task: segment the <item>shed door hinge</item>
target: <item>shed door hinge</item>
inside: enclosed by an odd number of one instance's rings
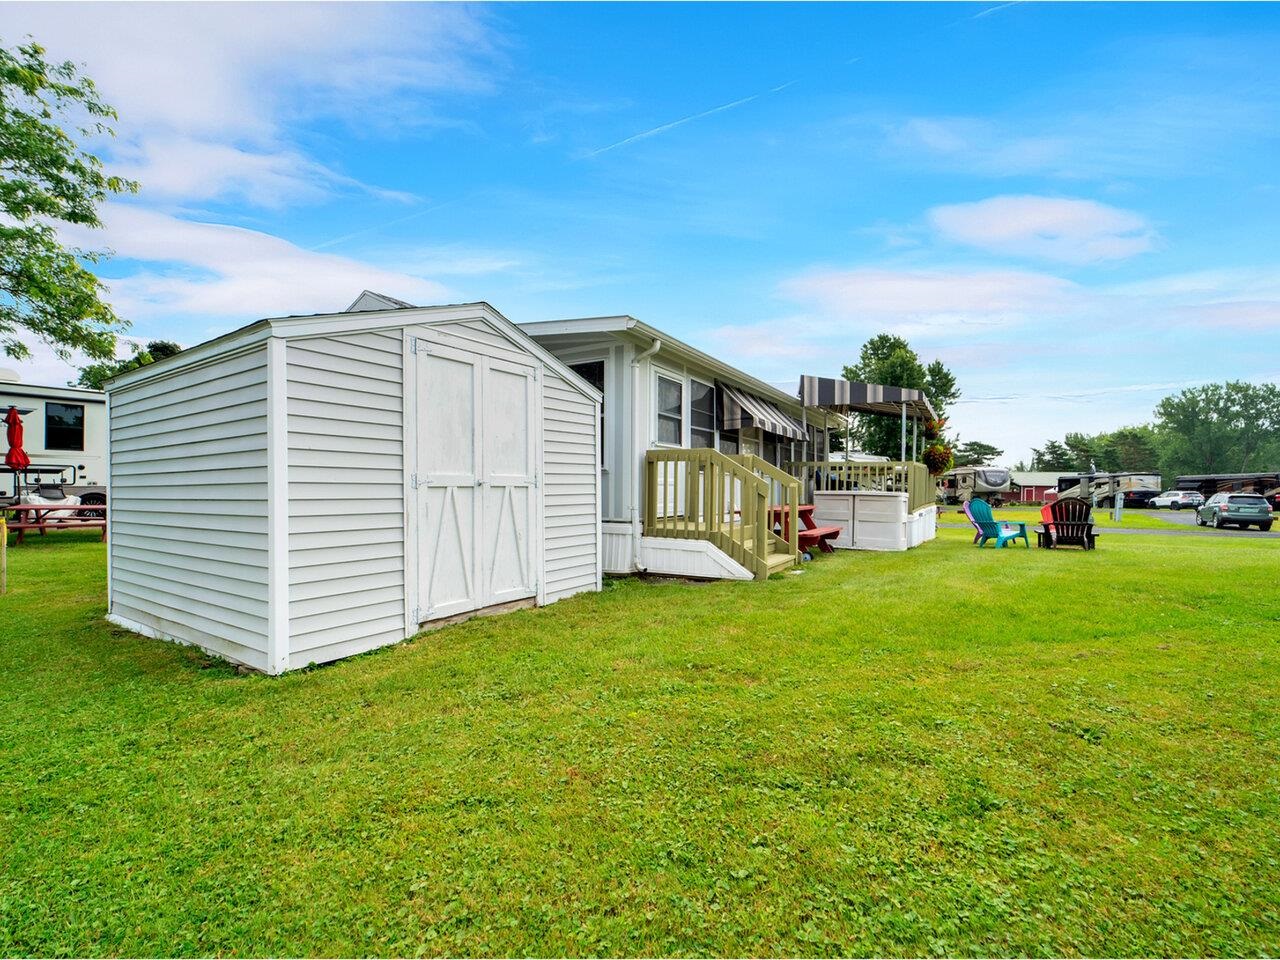
[[[420,482],[417,474],[412,472],[410,479],[410,484],[412,489],[416,490],[420,487]]]

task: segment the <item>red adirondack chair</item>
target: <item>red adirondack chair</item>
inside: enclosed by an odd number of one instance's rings
[[[1070,545],[1080,546],[1087,550],[1095,549],[1097,537],[1091,515],[1091,503],[1078,497],[1066,497],[1045,505],[1041,509],[1043,525],[1037,529],[1038,545],[1047,548]]]

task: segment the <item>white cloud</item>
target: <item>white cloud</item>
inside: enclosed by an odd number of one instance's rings
[[[6,357],[0,356],[0,367],[17,376],[19,381],[30,385],[61,386],[75,381],[79,373],[79,368],[93,362],[79,351],[71,351],[70,360],[65,360],[51,347],[30,335],[22,338],[30,353],[30,357],[19,364]],[[143,346],[147,338],[132,336],[117,337],[116,358],[123,359],[132,356],[135,347]],[[0,374],[0,383],[6,378]]]
[[[1067,174],[1075,145],[1072,138],[1057,134],[1035,134],[1015,133],[990,120],[970,117],[914,117],[893,125],[888,129],[888,143],[897,151],[914,157],[939,161],[973,172],[989,175],[1012,175],[1034,173]]]
[[[1218,329],[1280,331],[1280,269],[1263,267],[1244,267],[1229,269],[1196,271],[1112,286],[1105,291],[1108,295],[1133,305],[1133,309],[1149,314],[1156,311],[1166,314],[1179,325],[1208,331]]]
[[[459,123],[437,113],[440,95],[489,92],[501,52],[482,15],[471,6],[313,3],[249,4],[6,4],[5,39],[31,34],[55,57],[79,62],[120,115],[120,141],[109,149],[144,187],[143,199],[240,199],[266,207],[321,199],[333,192],[359,188],[355,181],[306,156],[285,135],[290,123],[314,117],[339,118],[359,127]]]
[[[489,90],[492,84],[486,68],[499,51],[483,17],[473,7],[447,4],[425,5],[300,3],[259,4],[7,4],[6,36],[31,32],[55,56],[81,61],[127,125],[153,125],[195,136],[273,136],[282,118],[315,113],[361,120],[392,110],[398,123],[431,118],[405,113],[404,94]]]
[[[887,328],[901,332],[929,327],[944,328],[1014,323],[1029,315],[1057,311],[1073,300],[1077,290],[1070,281],[1044,273],[1015,270],[906,269],[864,267],[845,270],[825,269],[808,272],[786,280],[779,287],[783,297],[815,305],[834,318],[858,321],[860,326]]]
[[[1142,215],[1089,200],[1023,195],[993,197],[982,201],[933,207],[927,214],[929,222],[942,238],[994,253],[1079,264],[1125,259],[1152,249],[1154,232]]]
[[[303,155],[300,151],[285,147],[265,151],[182,136],[159,134],[119,149],[111,171],[143,183],[147,200],[202,202],[217,200],[240,201],[263,208],[280,209],[296,203],[322,201],[339,192],[356,192],[405,202],[413,198],[407,194],[369,187]]]
[[[269,316],[340,310],[362,289],[386,290],[413,302],[428,303],[448,300],[448,288],[419,274],[390,270],[338,255],[305,250],[279,237],[235,226],[183,219],[130,205],[114,204],[105,210],[105,241],[122,257],[145,264],[127,277],[107,280],[113,304],[121,315],[136,320],[201,317],[232,321]]]

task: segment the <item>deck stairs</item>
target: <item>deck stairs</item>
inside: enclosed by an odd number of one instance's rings
[[[795,566],[800,558],[796,536],[800,488],[799,481],[759,458],[750,455],[731,456],[709,449],[654,449],[646,454],[644,536],[707,541],[752,574],[755,579],[764,579]],[[774,532],[777,518],[789,510],[792,520],[783,527],[791,532],[789,541]]]

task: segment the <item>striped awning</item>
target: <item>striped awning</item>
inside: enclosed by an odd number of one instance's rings
[[[900,415],[905,404],[908,417],[924,419],[936,419],[936,415],[926,395],[921,390],[829,378],[802,376],[798,395],[804,405],[841,413],[864,413]]]
[[[720,415],[720,428],[730,430],[758,427],[766,432],[801,441],[806,440],[806,433],[802,424],[786,414],[773,403],[739,388],[722,382],[717,384],[721,392]]]

